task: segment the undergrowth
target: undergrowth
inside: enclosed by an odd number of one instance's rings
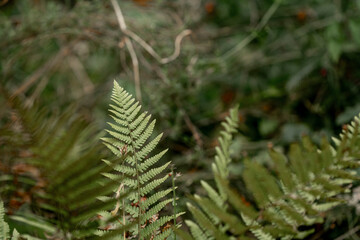
[[[98,158],[93,159],[92,151],[97,151],[96,141],[90,141],[83,121],[74,116],[69,109],[62,117],[55,117],[56,121],[48,121],[48,114],[43,114],[35,107],[28,108],[23,106],[20,100],[9,99],[10,107],[16,110],[17,118],[7,130],[3,129],[2,141],[12,141],[16,135],[25,142],[9,145],[15,148],[27,149],[27,158],[20,154],[14,156],[15,168],[23,167],[23,174],[17,176],[9,174],[1,176],[2,185],[0,193],[6,205],[13,204],[6,197],[12,194],[19,194],[13,186],[35,191],[35,199],[28,200],[28,207],[37,210],[36,214],[29,215],[27,211],[18,211],[16,215],[6,215],[1,202],[0,215],[0,227],[1,239],[8,239],[10,230],[4,219],[4,214],[10,223],[20,222],[37,230],[29,231],[23,228],[20,232],[13,230],[13,239],[17,239],[20,233],[23,238],[32,239],[55,237],[63,239],[176,239],[173,229],[182,239],[231,239],[235,238],[248,239],[302,239],[313,233],[314,224],[323,223],[327,211],[340,204],[346,204],[342,195],[351,191],[351,187],[359,178],[355,170],[360,166],[360,120],[358,116],[349,124],[344,126],[339,138],[333,138],[333,145],[324,137],[319,146],[313,144],[309,137],[304,136],[300,143],[292,144],[288,154],[277,151],[270,145],[269,154],[273,162],[272,166],[265,166],[249,159],[244,160],[244,169],[241,178],[245,184],[247,190],[241,193],[232,184],[230,170],[233,156],[230,151],[233,140],[233,136],[237,134],[239,115],[237,108],[233,108],[223,123],[212,168],[215,187],[210,183],[201,181],[207,196],[195,195],[189,198],[188,207],[194,218],[184,221],[191,232],[180,230],[181,224],[176,221],[184,212],[166,214],[172,206],[176,206],[175,184],[172,188],[163,188],[164,183],[171,176],[172,184],[174,171],[168,174],[170,161],[160,162],[167,150],[152,154],[161,138],[162,134],[151,137],[155,127],[155,120],[150,121],[151,116],[146,112],[141,112],[141,106],[134,98],[115,82],[114,83],[109,113],[114,122],[109,124],[108,136],[100,138],[112,153],[100,163]],[[40,169],[39,174],[33,169]]]

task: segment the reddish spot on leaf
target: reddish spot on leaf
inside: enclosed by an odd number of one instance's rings
[[[168,222],[169,223],[167,223],[161,228],[161,232],[164,232],[170,228],[171,228],[172,224]]]
[[[324,68],[323,67],[320,71],[320,73],[322,77],[326,77],[327,75],[327,70]]]
[[[207,2],[205,5],[205,9],[208,14],[212,14],[213,13],[215,9],[215,5],[214,2]]]
[[[243,203],[247,206],[251,206],[251,203],[247,201],[245,197],[243,196],[241,196],[241,199]]]
[[[296,16],[298,21],[303,22],[305,21],[307,17],[307,13],[303,10],[299,10],[301,11],[298,11]]]
[[[9,202],[9,207],[13,209],[17,209],[16,210],[20,208],[23,203],[17,199],[15,198],[11,198]]]
[[[144,196],[142,197],[141,197],[140,201],[143,202],[147,200],[147,198],[148,197]],[[139,202],[135,202],[137,203],[131,203],[131,207],[132,206],[138,207],[139,206]]]
[[[229,89],[229,90],[224,91],[222,95],[221,94],[221,99],[223,103],[229,105],[227,104],[231,104],[234,101],[235,97],[235,93],[234,91]]]
[[[273,110],[273,106],[269,103],[264,103],[264,105],[263,103],[261,107],[263,111],[263,112],[268,113],[272,111]]]

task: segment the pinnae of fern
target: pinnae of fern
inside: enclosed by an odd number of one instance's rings
[[[171,176],[172,182],[173,199],[173,224],[175,228],[176,226],[176,199],[175,184],[174,167],[173,163],[171,166],[171,173],[169,175]],[[176,234],[174,234],[174,239],[176,240]],[[177,173],[176,176],[178,175]]]

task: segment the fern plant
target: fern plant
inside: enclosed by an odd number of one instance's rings
[[[360,120],[357,116],[352,122],[344,127],[339,139],[334,138],[334,147],[324,138],[319,149],[307,137],[303,137],[301,144],[292,144],[288,157],[272,148],[269,153],[273,161],[275,169],[274,173],[258,163],[248,160],[244,162],[245,167],[243,177],[248,193],[253,196],[253,204],[249,203],[230,186],[227,176],[221,169],[230,161],[228,144],[223,139],[225,135],[229,140],[232,130],[229,126],[231,121],[228,119],[219,141],[221,146],[217,148],[217,154],[213,168],[218,189],[218,192],[203,181],[202,185],[208,193],[207,197],[194,196],[194,201],[200,206],[198,207],[188,204],[189,209],[193,214],[196,222],[186,221],[190,229],[191,234],[179,231],[178,232],[183,239],[231,239],[235,237],[242,239],[253,239],[253,236],[261,240],[290,239],[302,239],[313,232],[312,225],[323,221],[324,212],[344,201],[337,196],[341,193],[348,192],[353,181],[360,179],[353,170],[360,166],[358,160],[360,156]]]
[[[9,233],[10,231],[8,224],[5,222],[4,217],[5,213],[3,212],[5,211],[4,208],[3,203],[4,202],[0,201],[0,238],[1,240],[5,240],[9,239],[10,235]],[[15,240],[16,240],[19,238],[19,234],[15,228],[13,231],[12,238],[10,239]]]
[[[0,196],[13,213],[8,216],[12,224],[22,224],[27,232],[20,233],[39,237],[52,236],[64,239],[78,239],[91,236],[96,232],[99,226],[96,216],[99,211],[108,209],[117,202],[113,198],[103,203],[96,198],[108,194],[116,187],[116,183],[103,178],[101,173],[111,171],[112,167],[105,164],[99,164],[99,157],[104,156],[103,150],[96,141],[98,134],[84,121],[80,115],[74,113],[74,109],[69,109],[59,116],[40,109],[36,106],[26,107],[20,98],[10,98],[5,89],[2,89],[3,96],[7,99],[7,105],[13,116],[13,120],[0,127],[0,140],[7,148],[0,148],[1,155],[5,156],[2,164],[8,165],[12,172],[4,172],[0,179]],[[21,207],[27,211],[11,208],[12,199],[18,201]],[[29,197],[23,201],[20,196]],[[13,169],[19,169],[18,173]]]
[[[231,163],[231,159],[229,149],[232,142],[233,134],[237,133],[238,121],[238,108],[232,108],[229,115],[222,124],[224,130],[221,131],[218,139],[219,145],[215,148],[216,154],[214,163],[212,163],[212,170],[214,174],[217,191],[211,185],[204,181],[200,181],[202,186],[208,194],[208,198],[204,198],[196,195],[192,198],[200,207],[197,207],[190,203],[187,204],[188,208],[193,215],[197,223],[190,220],[185,221],[193,237],[182,231],[177,231],[184,239],[207,239],[212,237],[216,237],[216,239],[228,239],[225,233],[230,227],[237,232],[243,232],[244,228],[239,221],[230,214],[226,212],[228,208],[227,202],[228,198],[227,190],[222,183],[223,179],[227,179],[229,175],[229,164]]]
[[[131,224],[135,225],[130,229],[129,233],[123,232],[123,238],[130,237],[136,237],[139,239],[166,239],[172,232],[171,228],[160,231],[160,229],[164,224],[168,223],[181,214],[180,212],[175,216],[165,216],[159,217],[159,212],[174,199],[170,198],[165,198],[173,189],[167,189],[158,191],[155,189],[168,179],[168,174],[163,175],[164,170],[169,166],[170,161],[160,165],[159,161],[168,150],[164,150],[152,156],[149,155],[156,147],[162,136],[162,134],[157,135],[154,139],[150,139],[155,126],[155,120],[150,121],[151,115],[146,112],[140,113],[141,107],[139,103],[128,93],[114,81],[114,86],[111,98],[113,104],[110,104],[110,115],[116,123],[109,123],[111,129],[107,130],[110,136],[102,138],[105,145],[118,157],[125,156],[125,160],[120,164],[117,164],[114,168],[114,173],[103,174],[110,179],[115,180],[122,176],[123,180],[119,184],[119,186],[116,191],[116,197],[128,194],[127,198],[118,202],[111,214],[113,216],[119,216],[119,225],[124,226]],[[111,161],[104,160],[107,164],[111,164]]]

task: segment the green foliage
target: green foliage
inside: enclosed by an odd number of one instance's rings
[[[92,235],[99,226],[95,218],[99,211],[108,209],[117,201],[112,199],[105,202],[100,202],[97,197],[111,193],[116,186],[114,182],[103,179],[101,173],[112,170],[112,167],[105,164],[99,164],[99,157],[104,155],[96,140],[97,135],[93,128],[79,115],[74,113],[74,109],[69,108],[61,115],[47,113],[47,111],[39,110],[36,106],[26,107],[19,98],[8,98],[7,103],[13,116],[8,122],[1,127],[1,140],[6,147],[0,149],[5,158],[2,164],[9,164],[9,172],[5,172],[1,179],[0,193],[13,215],[9,215],[10,223],[16,226],[21,226],[21,233],[26,233],[37,237],[53,236],[79,238]]]
[[[163,239],[168,237],[172,233],[171,228],[161,233],[160,227],[180,215],[159,217],[159,212],[174,199],[164,199],[173,189],[168,189],[156,191],[154,190],[163,184],[169,178],[168,173],[164,176],[159,177],[169,165],[170,161],[160,165],[160,160],[167,150],[162,151],[152,156],[149,155],[156,147],[162,136],[162,133],[151,139],[155,124],[155,120],[150,122],[151,115],[146,112],[140,112],[141,108],[140,104],[128,93],[114,81],[114,86],[111,99],[114,104],[111,104],[110,115],[116,123],[109,123],[111,130],[107,130],[110,136],[102,138],[103,142],[112,152],[117,157],[124,157],[124,161],[114,166],[115,173],[104,174],[107,178],[117,181],[120,175],[122,177],[115,198],[131,191],[125,199],[117,203],[116,208],[110,213],[114,216],[119,216],[122,227],[135,222],[134,226],[130,231],[130,236],[140,239]],[[106,163],[111,165],[110,161],[104,160]],[[124,238],[126,234],[124,231]]]
[[[262,186],[248,187],[258,192],[252,195],[243,189],[245,180],[239,177],[245,168],[251,172],[264,171],[262,167],[242,160],[243,154],[266,163],[271,171],[274,163],[266,153],[266,142],[271,141],[281,148],[287,149],[291,143],[299,140],[305,132],[319,145],[324,134],[328,137],[338,132],[339,126],[348,122],[359,109],[359,53],[360,5],[358,0],[324,1],[223,0],[119,1],[128,29],[145,41],[161,56],[168,57],[174,51],[175,39],[183,29],[191,29],[192,33],[182,41],[178,57],[171,63],[161,64],[130,36],[139,65],[143,107],[150,109],[159,129],[164,131],[167,140],[159,142],[159,148],[168,148],[167,156],[184,175],[177,190],[180,211],[186,208],[184,195],[197,190],[197,180],[209,177],[211,152],[218,123],[231,104],[239,104],[241,134],[251,143],[236,145],[238,152],[230,169],[232,182],[250,202],[264,204]],[[124,41],[125,34],[120,30],[110,1],[44,0],[0,0],[0,57],[1,87],[6,87],[12,94],[16,93],[27,106],[41,99],[41,108],[32,109],[37,114],[43,108],[61,112],[71,103],[76,102],[79,110],[88,122],[95,122],[101,130],[106,120],[106,103],[103,96],[108,91],[115,76],[119,77],[121,86],[134,93],[132,60]],[[16,226],[19,231],[41,236],[43,231],[55,237],[69,236],[68,232],[74,234],[75,228],[83,229],[88,221],[65,223],[78,214],[73,208],[67,213],[66,201],[51,200],[52,194],[64,196],[55,192],[57,184],[50,190],[53,168],[34,164],[26,169],[41,170],[41,178],[50,183],[43,187],[37,187],[38,179],[28,172],[16,173],[14,169],[19,169],[39,152],[45,163],[58,157],[43,153],[46,146],[37,147],[30,134],[24,132],[1,94],[0,99],[0,172],[0,194],[8,208],[10,227]],[[54,131],[58,115],[45,112],[34,129],[60,138],[60,132],[76,132],[71,126],[75,114],[71,114],[70,120],[64,120],[62,130]],[[210,180],[202,184],[210,198],[221,200],[224,191],[216,178],[215,188]],[[104,155],[94,150],[91,164],[84,164],[83,172],[96,169],[103,173],[113,168],[101,169],[99,159]],[[92,183],[107,181],[98,176],[84,180],[78,190],[65,186],[63,191],[76,191],[82,196],[80,189]],[[74,152],[97,148],[94,143],[87,147],[87,140],[98,138],[91,133],[82,144],[75,144]],[[108,215],[110,223],[104,218],[100,227],[94,222],[94,229],[112,227],[114,216]],[[249,173],[246,181],[275,181],[271,177],[262,179]],[[292,178],[292,174],[284,172],[272,175],[276,180]],[[111,207],[129,192],[125,192],[117,199],[107,198]],[[296,170],[301,180],[306,180],[305,170]],[[284,158],[285,164],[275,166],[287,169],[291,160]],[[335,228],[335,236],[347,229],[343,226]],[[353,224],[359,224],[356,215],[352,214]],[[47,119],[49,127],[44,128],[42,119]],[[51,146],[44,151],[57,154]],[[122,159],[108,161],[120,164]],[[72,138],[63,138],[71,145]],[[230,203],[229,212],[236,206]],[[299,184],[293,181],[288,187]],[[71,177],[81,177],[74,172]],[[19,228],[20,223],[28,227]],[[49,204],[45,211],[43,204]],[[276,191],[275,184],[270,185]]]
[[[245,227],[241,220],[237,218],[237,217],[226,212],[227,208],[227,203],[228,197],[227,190],[222,183],[223,179],[227,179],[229,175],[229,165],[231,161],[229,150],[232,140],[233,134],[237,132],[238,122],[238,112],[237,108],[230,109],[230,114],[222,124],[224,130],[220,132],[220,136],[218,140],[219,146],[215,147],[216,154],[214,163],[212,164],[212,168],[216,182],[217,187],[217,191],[204,181],[201,182],[201,184],[208,194],[208,198],[203,198],[195,194],[194,201],[202,208],[200,209],[188,203],[188,207],[198,224],[187,219],[186,223],[195,239],[207,239],[213,237],[217,239],[227,239],[226,232],[229,228],[233,230],[237,233],[241,233],[245,231]]]
[[[220,149],[218,146],[213,170],[219,191],[214,190],[208,184],[202,183],[203,187],[207,191],[208,197],[202,197],[195,195],[193,199],[200,208],[189,203],[188,208],[193,215],[197,223],[187,220],[187,224],[193,237],[183,235],[184,239],[227,239],[230,235],[242,239],[248,237],[250,232],[258,239],[262,240],[283,239],[302,239],[313,232],[312,226],[316,223],[323,223],[324,212],[345,201],[337,196],[342,193],[349,192],[353,182],[360,179],[354,170],[360,166],[358,161],[360,152],[360,118],[356,117],[352,122],[344,127],[339,139],[334,138],[335,148],[324,138],[319,149],[308,137],[303,137],[301,144],[295,144],[291,145],[288,157],[272,148],[269,153],[273,162],[275,172],[271,172],[266,168],[258,163],[250,160],[245,160],[243,178],[248,192],[253,198],[253,203],[247,202],[244,197],[239,195],[229,184],[228,174],[223,174],[220,169],[227,166],[232,159],[224,157],[229,155],[230,134],[234,130],[227,127],[237,119],[233,117],[232,119],[228,118],[220,138]],[[227,142],[223,143],[223,136],[227,136]],[[229,159],[226,161],[219,161],[219,159]]]
[[[10,230],[8,224],[5,222],[4,217],[5,216],[3,203],[4,202],[0,201],[0,239],[3,240],[8,240],[9,238],[9,234]],[[14,229],[13,232],[11,239],[11,240],[15,240],[19,239],[20,236],[16,229]],[[29,240],[31,240],[30,238]]]
[[[4,240],[8,239],[9,235],[9,227],[7,223],[5,222],[4,217],[5,213],[4,212],[4,208],[3,203],[4,202],[0,201],[0,239]]]

